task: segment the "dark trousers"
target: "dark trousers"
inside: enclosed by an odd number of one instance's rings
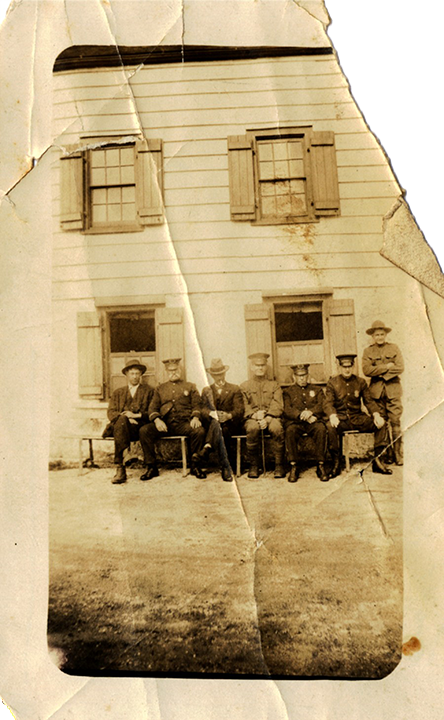
[[[171,435],[185,435],[190,439],[191,454],[198,452],[202,449],[205,442],[205,430],[202,426],[195,429],[192,428],[188,420],[169,421],[167,424],[168,431],[166,432]],[[140,441],[143,449],[145,465],[156,465],[155,444],[160,437],[165,436],[165,433],[160,433],[157,429],[153,421],[142,427],[140,431]]]
[[[401,417],[403,408],[401,398],[388,398],[385,386],[382,392],[380,398],[374,400],[378,407],[379,412],[384,419],[388,422],[391,428],[393,447],[397,461],[403,459],[403,443],[401,429]],[[389,441],[388,432],[387,433],[386,438],[387,444]]]
[[[261,460],[259,459],[261,447],[261,441],[264,433],[268,432],[272,436],[273,449],[275,464],[282,464],[284,459],[284,432],[281,420],[273,417],[266,430],[261,431],[258,421],[250,418],[246,420],[245,425],[247,453],[250,464],[261,464]]]
[[[377,429],[372,418],[361,412],[359,415],[353,415],[346,419],[341,419],[338,427],[334,429],[328,421],[327,426],[328,442],[330,450],[333,455],[339,455],[340,451],[339,435],[341,435],[347,430],[355,430],[366,433],[374,433],[374,441],[375,449],[377,448],[381,451],[386,446],[387,430],[386,423],[381,429]]]
[[[116,464],[123,464],[123,454],[124,450],[130,447],[130,442],[139,440],[140,430],[145,425],[140,425],[137,420],[135,424],[130,422],[126,416],[120,415],[112,426],[112,431],[115,445],[114,462]]]
[[[301,437],[306,434],[312,438],[315,446],[315,455],[317,463],[324,463],[326,449],[327,437],[327,430],[324,423],[317,421],[313,423],[295,421],[287,424],[285,430],[285,437],[287,457],[290,462],[297,462],[298,458],[298,444]]]
[[[205,443],[210,444],[213,450],[217,453],[220,466],[225,467],[230,466],[235,468],[235,458],[231,449],[231,440],[233,435],[242,434],[242,429],[240,425],[230,420],[220,424],[217,420],[212,418],[206,428],[206,434]]]

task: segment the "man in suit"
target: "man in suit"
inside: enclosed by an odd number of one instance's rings
[[[200,453],[196,453],[194,460],[198,462],[205,462],[212,450],[217,452],[223,481],[233,481],[232,470],[233,463],[230,459],[231,441],[232,436],[241,433],[244,408],[242,393],[238,386],[226,382],[226,373],[229,368],[220,358],[214,358],[207,370],[215,382],[202,390],[202,411],[203,421],[207,431],[204,447]]]
[[[162,434],[167,433],[174,435],[185,435],[189,437],[191,446],[192,460],[190,472],[198,478],[205,478],[206,474],[201,468],[199,463],[194,462],[193,458],[203,447],[205,440],[205,431],[201,423],[201,399],[195,385],[181,379],[180,359],[168,359],[163,361],[168,375],[168,380],[158,386],[155,390],[148,410],[150,422],[141,429],[140,440],[144,451],[146,470],[140,479],[146,481],[159,475],[155,453],[155,443]]]
[[[123,463],[123,451],[129,447],[131,442],[139,439],[141,429],[148,421],[148,408],[153,392],[151,387],[141,382],[142,376],[146,371],[146,366],[135,360],[130,360],[122,370],[128,381],[127,385],[115,390],[110,400],[107,414],[110,422],[105,429],[102,437],[114,437],[115,449],[114,462],[117,467],[112,483],[119,484],[126,482],[126,470]]]
[[[402,390],[399,375],[404,371],[404,364],[400,349],[396,344],[386,342],[387,334],[392,330],[381,321],[375,321],[366,331],[368,335],[372,336],[373,343],[364,350],[362,362],[363,373],[370,378],[370,395],[377,405],[380,413],[384,419],[390,423],[391,429],[395,461],[397,465],[403,465],[403,453],[401,427],[402,401],[401,402]]]
[[[258,352],[249,356],[253,377],[240,385],[243,394],[247,452],[249,467],[248,478],[259,478],[262,462],[260,458],[261,452],[260,444],[263,439],[263,432],[267,430],[272,437],[275,462],[274,478],[285,478],[284,457],[284,433],[281,418],[283,411],[283,401],[282,390],[276,381],[267,379],[267,361],[270,354]]]
[[[333,459],[333,468],[330,476],[335,477],[340,474],[340,447],[338,435],[347,430],[357,430],[361,432],[373,432],[375,449],[372,467],[374,473],[389,474],[393,473],[383,462],[381,456],[385,449],[386,443],[386,427],[384,419],[380,414],[377,405],[371,396],[366,381],[362,378],[355,375],[353,371],[356,354],[341,354],[336,356],[339,366],[340,373],[336,376],[330,378],[326,387],[325,412],[329,419],[327,426],[329,444]],[[361,401],[368,411],[369,416],[362,411]]]
[[[298,463],[298,444],[301,437],[305,434],[313,438],[317,463],[317,474],[322,482],[327,482],[329,478],[325,469],[325,459],[327,440],[327,433],[325,425],[322,419],[324,415],[323,407],[324,403],[324,394],[320,386],[309,383],[309,364],[297,364],[292,366],[294,384],[285,388],[283,392],[284,408],[283,416],[285,431],[286,453],[291,466],[288,482],[296,482],[299,476]]]

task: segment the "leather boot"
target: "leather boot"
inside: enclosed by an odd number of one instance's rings
[[[202,470],[203,469],[199,467],[193,464],[192,464],[190,468],[190,474],[195,476],[196,478],[200,479],[204,479],[207,477],[206,472]]]
[[[284,478],[286,475],[285,469],[282,463],[280,463],[275,465],[274,476],[274,478]]]
[[[324,464],[325,463],[321,462],[317,464],[317,474],[319,478],[322,482],[328,482],[329,478],[325,470]]]
[[[248,478],[256,479],[261,475],[260,467],[260,463],[259,459],[258,450],[255,446],[251,447],[247,447],[247,457],[249,464]]]
[[[334,478],[340,475],[341,471],[341,467],[340,458],[339,454],[336,454],[332,456],[333,463],[332,468],[330,474],[330,478]]]
[[[225,482],[232,482],[233,480],[233,476],[232,471],[230,466],[222,466],[221,472],[222,478]]]
[[[375,457],[372,464],[372,472],[375,473],[387,475],[391,475],[392,474],[392,470],[385,465],[381,458],[382,457],[375,456]],[[375,452],[376,454],[376,449]]]
[[[204,446],[201,450],[193,454],[191,459],[193,464],[197,466],[205,463],[208,459],[211,453],[211,446]]]
[[[127,479],[126,472],[124,465],[117,465],[116,468],[116,472],[112,480],[112,484],[120,484],[125,483]]]
[[[140,476],[140,480],[142,481],[146,481],[150,480],[155,477],[159,476],[159,472],[157,466],[152,465],[147,467],[144,473]]]
[[[393,447],[396,465],[401,466],[403,465],[403,440],[400,425],[392,425],[393,441]]]
[[[299,472],[297,467],[296,464],[292,464],[288,478],[288,482],[293,483],[297,482],[299,476]]]

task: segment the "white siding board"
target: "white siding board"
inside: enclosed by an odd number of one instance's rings
[[[188,170],[180,172],[165,172],[164,177],[164,186],[165,190],[170,190],[192,188],[213,187],[228,188],[228,178],[227,169],[219,171],[203,170]]]
[[[386,164],[385,158],[382,152],[378,149],[359,149],[357,150],[350,150],[346,151],[342,150],[337,150],[337,161],[338,167],[349,166],[358,166]]]
[[[395,181],[393,174],[387,164],[383,165],[355,167],[338,167],[338,175],[340,186],[343,183],[380,181]]]
[[[359,198],[373,198],[396,197],[399,195],[399,189],[397,185],[394,181],[390,182],[389,181],[385,182],[367,181],[368,182],[342,183],[340,185],[340,197],[344,199]]]

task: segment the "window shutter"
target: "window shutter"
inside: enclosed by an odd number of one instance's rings
[[[314,132],[311,137],[311,165],[313,189],[313,195],[315,214],[318,216],[325,216],[338,215],[340,211],[338,177],[336,159],[336,155],[333,132]]]
[[[357,354],[357,349],[354,309],[354,301],[350,299],[335,300],[331,299],[327,302],[330,342],[333,362],[331,367],[336,368],[336,355],[350,353]]]
[[[269,369],[268,374],[270,378],[273,378],[273,345],[272,338],[271,309],[266,303],[245,305],[246,336],[247,352],[247,357],[254,353],[261,352],[267,353],[271,356],[268,361]]]
[[[246,221],[255,219],[255,196],[253,162],[252,138],[247,135],[245,136],[228,136],[228,147],[229,171],[230,200],[231,219],[235,221]]]
[[[62,155],[60,159],[60,224],[62,230],[82,230],[84,227],[84,156],[82,150],[78,150],[66,155]]]
[[[182,367],[185,367],[184,336],[183,307],[172,307],[170,308],[157,308],[155,312],[156,328],[156,349],[157,371],[157,378],[159,382],[163,382],[167,380],[167,376],[164,366],[163,361],[167,359],[176,358],[182,358]]]
[[[162,224],[164,220],[163,187],[163,165],[162,140],[158,139],[145,140],[139,142],[137,146],[137,177],[138,211],[139,218],[142,225],[155,225]]]
[[[78,346],[79,390],[79,395],[83,397],[90,397],[101,398],[103,395],[103,373],[102,350],[102,335],[100,319],[96,312],[78,312],[77,317]]]

